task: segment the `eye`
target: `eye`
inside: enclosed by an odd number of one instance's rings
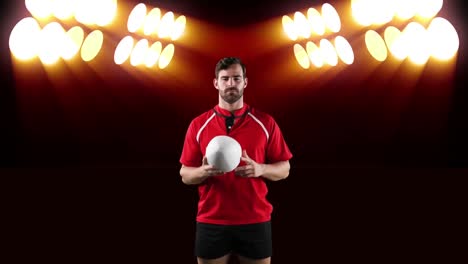
[[[241,80],[241,77],[234,77],[234,79],[236,82]]]

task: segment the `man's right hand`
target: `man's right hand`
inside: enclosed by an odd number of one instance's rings
[[[224,172],[216,168],[212,165],[209,165],[207,159],[207,157],[205,156],[202,161],[202,166],[201,164],[200,168],[202,171],[202,177],[208,177],[220,175],[225,173]]]
[[[224,172],[216,168],[212,165],[209,165],[206,157],[204,157],[202,161],[202,165],[199,167],[190,167],[183,165],[181,166],[180,173],[183,182],[188,185],[199,184],[209,177],[220,175],[224,174]]]

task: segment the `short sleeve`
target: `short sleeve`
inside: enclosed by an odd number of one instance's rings
[[[194,124],[194,121],[192,121],[189,126],[185,138],[182,153],[180,159],[180,163],[186,166],[195,167],[201,166],[202,162],[203,155],[200,149],[200,146],[196,139],[196,132]]]
[[[266,154],[268,163],[273,163],[283,161],[290,160],[293,156],[287,144],[284,139],[281,131],[277,123],[272,119],[271,122],[271,131],[269,140],[267,146]]]

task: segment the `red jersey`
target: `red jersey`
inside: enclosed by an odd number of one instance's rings
[[[234,114],[235,120],[229,133],[224,119],[232,113],[217,106],[195,118],[190,124],[185,138],[184,145],[180,161],[183,165],[191,167],[198,167],[202,165],[202,160],[205,155],[206,147],[212,138],[219,135],[227,135],[238,141],[241,146],[242,150],[246,150],[248,156],[258,163],[273,163],[291,159],[292,155],[277,124],[271,116],[248,106],[245,102],[243,108],[236,110]],[[273,207],[266,197],[268,190],[263,177],[253,178],[246,178],[235,175],[233,171],[217,176],[209,177],[198,186],[199,194],[198,211],[196,219],[198,222],[227,225],[249,224],[269,221]],[[242,160],[239,166],[246,165]]]

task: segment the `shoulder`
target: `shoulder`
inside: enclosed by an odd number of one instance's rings
[[[192,121],[190,125],[193,127],[200,127],[204,124],[214,116],[214,112],[211,108],[210,110],[206,111],[203,113],[195,117]]]
[[[250,113],[249,113],[252,117],[257,119],[261,122],[268,126],[274,125],[275,123],[275,121],[273,117],[269,114],[263,111],[253,107],[250,108]]]

